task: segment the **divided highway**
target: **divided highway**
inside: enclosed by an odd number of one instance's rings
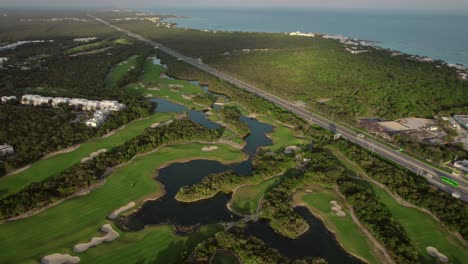
[[[91,17],[113,28],[126,34],[131,37],[147,43],[162,51],[179,59],[195,67],[216,77],[263,98],[277,105],[302,117],[307,120],[333,132],[350,141],[399,164],[404,167],[425,178],[432,184],[449,193],[456,193],[460,194],[460,199],[468,203],[468,184],[465,180],[457,178],[446,172],[428,165],[420,161],[406,155],[371,138],[367,138],[359,137],[357,133],[350,129],[314,113],[300,106],[298,106],[284,99],[233,77],[210,67],[192,58],[186,56],[161,44],[152,41],[134,33],[111,24],[95,16],[89,15]],[[449,186],[443,183],[440,178],[443,176],[454,180],[460,183],[458,187]]]

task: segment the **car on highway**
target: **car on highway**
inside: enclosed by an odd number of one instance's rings
[[[360,138],[365,138],[365,135],[361,133],[357,133],[357,136]]]
[[[452,195],[453,198],[459,199],[461,197],[460,193],[456,192],[453,192]]]

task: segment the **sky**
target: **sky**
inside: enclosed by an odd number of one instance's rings
[[[242,7],[246,6],[267,7],[305,7],[336,8],[364,8],[387,9],[441,9],[468,10],[468,0],[233,0],[200,0],[196,1],[192,0],[97,0],[0,0],[0,7],[91,7],[128,7],[132,8],[155,7]]]

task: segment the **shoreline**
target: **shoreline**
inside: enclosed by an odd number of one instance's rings
[[[466,63],[448,61],[448,59],[441,58],[441,56],[433,56],[431,57],[423,55],[419,55],[416,51],[416,54],[411,53],[408,51],[404,51],[397,48],[385,46],[386,41],[378,40],[373,40],[368,38],[362,39],[345,35],[329,33],[321,32],[312,33],[321,36],[341,36],[347,39],[352,40],[356,40],[360,42],[364,42],[368,44],[363,46],[367,48],[372,47],[377,49],[394,53],[400,53],[401,55],[405,55],[409,57],[415,57],[431,59],[431,63],[439,60],[445,63],[448,67],[455,68],[454,65],[460,65],[468,70],[468,62],[464,62]],[[205,32],[210,32],[214,33],[218,32],[227,33],[247,33],[270,34],[281,34],[294,32],[297,30],[292,30],[288,32],[282,31],[257,31],[253,29],[248,30],[240,29],[227,30],[223,29],[203,28],[198,28],[193,26],[183,27],[175,20],[191,18],[190,16],[177,16],[175,17],[171,17],[160,19],[163,21],[168,19],[172,19],[172,21],[166,21],[174,24],[173,28],[184,29],[190,29]],[[163,16],[163,14],[156,14],[157,15]],[[143,10],[138,10],[143,12]],[[154,12],[151,14],[155,14]]]

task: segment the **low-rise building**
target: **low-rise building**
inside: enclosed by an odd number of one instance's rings
[[[61,104],[67,104],[74,107],[80,107],[86,111],[95,111],[92,118],[84,122],[88,127],[97,127],[101,125],[108,117],[111,111],[119,111],[125,108],[125,104],[119,103],[118,101],[108,100],[99,101],[83,99],[84,98],[76,98],[54,97],[45,97],[38,95],[31,94],[27,94],[22,96],[21,103],[24,104],[37,105],[41,105],[45,103],[49,104],[54,107],[57,107]]]
[[[463,127],[468,130],[468,115],[454,115],[453,118]]]
[[[0,145],[0,157],[13,154],[14,152],[14,148],[12,146],[5,143]]]
[[[15,96],[2,96],[1,98],[1,102],[4,103],[11,100],[17,100],[17,97]]]
[[[85,122],[85,125],[89,127],[98,127],[104,123],[107,119],[111,112],[107,111],[98,110],[94,112],[93,117]]]
[[[457,161],[454,163],[454,167],[455,167],[461,170],[461,171],[468,172],[468,160],[460,160],[462,161]]]

